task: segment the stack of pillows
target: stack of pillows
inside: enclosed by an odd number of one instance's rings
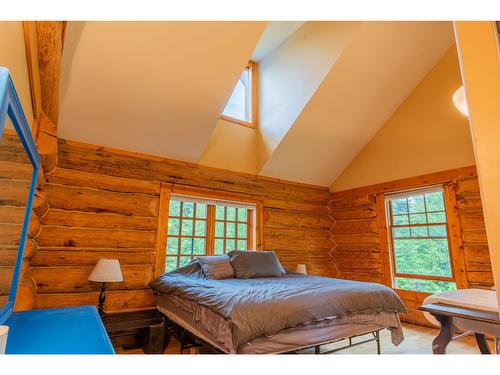
[[[244,279],[264,277],[280,277],[285,276],[286,272],[273,251],[252,251],[234,250],[226,254],[213,256],[201,256],[196,258],[205,277],[209,279],[222,279],[233,278]]]

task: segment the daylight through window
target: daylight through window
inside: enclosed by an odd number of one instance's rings
[[[202,255],[213,255],[222,254],[232,250],[253,250],[255,241],[255,206],[236,202],[217,201],[208,199],[178,196],[172,196],[169,203],[166,259],[165,270],[168,272],[188,264],[194,257]]]
[[[446,210],[442,187],[395,194],[386,196],[388,214],[392,267],[395,288],[434,293],[440,291],[456,289],[451,266],[446,215]]]
[[[254,62],[249,62],[240,77],[224,109],[222,117],[225,120],[251,127],[255,127],[256,119],[256,83],[256,68]]]

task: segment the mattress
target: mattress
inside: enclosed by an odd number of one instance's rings
[[[367,314],[356,314],[339,319],[333,318],[326,318],[316,321],[312,321],[302,325],[285,329],[274,335],[259,337],[236,347],[233,342],[231,326],[231,322],[227,319],[210,309],[193,301],[171,294],[159,294],[157,300],[157,307],[164,315],[216,348],[226,353],[253,354],[264,354],[281,353],[333,342],[354,336],[368,333],[386,328],[391,330],[393,343],[396,345],[403,340],[403,334],[399,319],[398,314],[383,312]]]

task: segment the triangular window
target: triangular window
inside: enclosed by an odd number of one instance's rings
[[[225,107],[221,118],[225,120],[247,126],[254,128],[256,124],[257,109],[256,86],[257,79],[256,74],[256,67],[254,62],[250,61],[245,68],[236,85]]]

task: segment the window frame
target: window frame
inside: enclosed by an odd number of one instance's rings
[[[161,183],[159,208],[158,215],[158,226],[156,236],[156,252],[154,272],[155,277],[159,277],[165,272],[167,252],[168,230],[168,225],[170,202],[172,195],[189,196],[202,199],[227,201],[229,202],[247,204],[255,206],[255,213],[252,217],[252,235],[255,227],[255,234],[252,236],[251,243],[252,250],[262,250],[263,216],[263,205],[262,201],[246,194],[240,194],[236,195],[223,193],[215,190],[202,188],[198,189],[194,188],[186,188],[166,183]],[[215,240],[215,205],[211,208],[207,204],[206,247],[206,255],[214,255],[209,253],[209,248],[215,250],[214,244]],[[213,222],[209,221],[209,215],[213,215]],[[179,237],[183,228],[180,228]],[[213,242],[209,243],[211,240],[212,237]]]
[[[452,240],[451,239],[449,223],[450,217],[450,210],[448,206],[447,191],[443,185],[430,186],[398,191],[392,193],[388,193],[383,195],[384,200],[387,234],[389,258],[390,262],[390,275],[391,287],[396,288],[397,283],[396,278],[405,278],[425,280],[450,282],[454,283],[459,290],[459,284],[457,280],[453,258]],[[435,225],[444,225],[446,229],[446,236],[448,251],[451,272],[451,276],[426,275],[396,272],[396,260],[395,258],[393,228],[402,226],[410,228],[413,227]],[[406,225],[393,225],[392,202],[391,196],[400,195],[401,197],[408,197],[414,195],[421,195],[426,193],[440,191],[443,196],[443,201],[445,217],[446,222],[442,223],[410,224],[410,222]],[[423,291],[400,289],[406,291],[420,293],[428,293]],[[429,213],[426,208],[425,214]],[[431,238],[430,237],[421,237],[423,238]]]
[[[235,118],[227,115],[221,114],[220,119],[254,129],[257,127],[258,109],[258,65],[255,61],[250,60],[245,67],[245,69],[250,69],[251,73],[251,107],[252,121],[250,122]]]

